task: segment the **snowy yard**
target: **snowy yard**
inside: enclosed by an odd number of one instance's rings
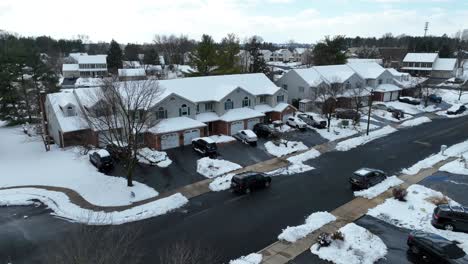
[[[439,171],[443,171],[448,172],[453,174],[468,175],[468,167],[465,166],[466,162],[461,159],[457,159],[442,166],[439,170]],[[465,160],[468,159],[468,152],[463,155],[466,156]]]
[[[441,109],[434,105],[429,105],[428,107],[424,107],[424,101],[423,103],[422,101],[420,105],[413,105],[396,101],[393,101],[389,102],[381,102],[379,103],[384,104],[388,107],[390,107],[390,106],[403,111],[406,114],[414,115],[426,112],[435,112]]]
[[[306,145],[305,145],[301,142],[293,141],[279,140],[276,145],[273,141],[269,141],[264,144],[265,147],[268,153],[274,156],[279,157],[287,155],[295,152],[304,150],[308,149]]]
[[[315,212],[307,217],[304,224],[297,226],[288,227],[282,231],[282,233],[278,237],[279,240],[285,240],[292,243],[296,242],[296,241],[305,237],[316,230],[329,223],[336,220],[335,216],[327,212]]]
[[[235,174],[233,173],[228,173],[228,174],[217,177],[209,184],[209,187],[211,191],[217,192],[226,190],[230,188],[230,186],[232,178]]]
[[[390,126],[387,126],[380,129],[369,132],[369,135],[364,135],[348,139],[338,143],[336,147],[336,150],[341,151],[346,151],[357,147],[365,144],[376,139],[380,138],[397,131],[396,129]]]
[[[206,158],[202,158],[197,161],[197,172],[204,176],[208,178],[213,178],[232,171],[242,168],[241,166],[235,163],[228,161],[224,160],[212,159],[208,157],[204,157]]]
[[[401,184],[404,182],[395,176],[391,176],[386,179],[380,183],[367,189],[359,191],[354,191],[354,196],[367,198],[368,199],[372,199],[376,197],[391,188]]]
[[[421,117],[420,117],[409,120],[406,121],[401,124],[400,123],[400,127],[411,127],[416,126],[433,121],[430,118],[423,116]]]
[[[359,226],[353,223],[350,223],[340,229],[344,236],[344,241],[334,240],[330,246],[318,248],[318,244],[314,244],[311,248],[311,252],[319,257],[319,258],[330,261],[337,264],[373,264],[378,260],[384,258],[387,253],[387,247],[379,237],[373,234],[366,229]]]
[[[392,198],[387,199],[384,203],[374,208],[370,209],[367,214],[397,226],[413,230],[415,229],[438,234],[450,240],[456,240],[462,243],[460,246],[464,251],[468,253],[468,234],[464,233],[442,230],[434,228],[431,223],[432,215],[433,211],[436,205],[429,201],[434,198],[442,198],[443,194],[420,185],[413,185],[408,188],[407,202],[402,202]],[[453,201],[449,200],[451,203],[457,203]]]
[[[304,152],[300,154],[292,156],[286,159],[290,162],[290,165],[286,167],[282,168],[269,172],[267,173],[271,176],[288,175],[309,171],[314,169],[314,167],[312,167],[306,164],[304,164],[305,161],[316,158],[316,157],[320,156],[320,152],[319,152],[315,149],[311,149],[309,150]]]
[[[412,115],[408,114],[405,113],[405,117],[400,119],[397,119],[393,117],[392,113],[385,110],[377,109],[373,109],[371,113],[373,114],[370,116],[375,116],[394,122],[401,122],[405,120],[407,120],[413,117]]]
[[[437,94],[442,97],[442,100],[447,103],[452,105],[456,104],[460,104],[460,103],[464,104],[468,104],[468,92],[464,92],[461,97],[460,100],[458,100],[459,96],[459,91],[456,90],[440,89],[438,91],[437,89]]]

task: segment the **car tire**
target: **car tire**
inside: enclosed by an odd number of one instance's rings
[[[444,227],[445,230],[450,231],[454,231],[455,229],[455,227],[451,224],[445,224]]]
[[[411,252],[416,255],[420,254],[421,252],[419,248],[417,246],[413,245],[410,247]]]
[[[246,194],[250,194],[251,193],[251,189],[250,188],[246,188],[245,191]]]

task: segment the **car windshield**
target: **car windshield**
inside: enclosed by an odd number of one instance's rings
[[[444,253],[448,258],[452,259],[456,259],[464,257],[466,254],[460,247],[453,243],[446,245],[443,248]]]
[[[209,143],[206,145],[207,149],[212,150],[216,150],[217,148],[216,144],[214,143]]]
[[[104,156],[106,157],[101,157],[101,160],[104,162],[110,162],[111,161],[111,157],[109,156]]]

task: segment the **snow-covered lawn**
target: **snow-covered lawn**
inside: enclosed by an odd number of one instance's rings
[[[437,92],[438,95],[441,96],[443,101],[448,103],[452,105],[456,104],[460,104],[460,103],[464,104],[468,104],[468,92],[463,92],[461,97],[460,100],[458,100],[459,96],[459,91],[455,90],[443,89],[439,89]]]
[[[440,171],[445,171],[450,173],[464,175],[468,175],[468,168],[466,167],[465,166],[465,162],[460,159],[457,159],[442,166],[439,170]],[[467,153],[464,155],[468,157],[468,153]]]
[[[359,226],[353,223],[350,223],[340,229],[344,236],[344,241],[334,240],[330,246],[326,247],[322,247],[319,249],[318,244],[314,244],[311,248],[311,252],[320,258],[326,260],[339,264],[372,264],[381,259],[387,254],[387,247],[379,237],[373,234],[366,229]]]
[[[429,118],[424,116],[413,119],[409,120],[408,120],[399,125],[402,127],[411,127],[419,125],[425,123],[427,123],[433,121]]]
[[[414,115],[419,114],[425,112],[434,112],[442,109],[435,105],[429,105],[428,107],[424,107],[424,101],[423,103],[422,101],[420,105],[413,105],[396,101],[392,101],[390,102],[380,102],[388,107],[390,106],[403,111],[406,114]]]
[[[236,140],[235,138],[230,136],[224,135],[211,135],[213,136],[208,136],[217,144],[222,143],[226,143],[231,142]]]
[[[232,178],[235,174],[231,173],[228,173],[228,174],[220,176],[214,179],[209,185],[210,190],[215,192],[222,191],[229,189],[230,187],[231,182]]]
[[[279,240],[285,240],[292,243],[296,242],[296,241],[305,237],[309,234],[320,228],[326,224],[336,220],[335,216],[327,212],[315,212],[307,217],[304,224],[297,226],[288,227],[282,231],[282,232],[278,237]]]
[[[413,116],[409,114],[405,114],[405,117],[400,119],[397,119],[393,117],[392,113],[385,110],[377,109],[373,109],[372,111],[372,115],[388,120],[394,122],[401,122],[405,120],[407,120],[413,117]]]
[[[454,145],[446,149],[444,155],[441,153],[432,154],[432,155],[416,163],[410,167],[402,170],[402,172],[406,174],[411,175],[417,174],[420,170],[432,167],[439,162],[447,159],[450,157],[457,157],[463,153],[468,152],[468,141],[465,141]]]
[[[23,134],[22,129],[17,127],[13,128],[2,127],[0,131],[1,144],[0,151],[0,167],[2,171],[0,179],[0,188],[5,187],[32,185],[37,185],[61,187],[74,190],[90,203],[100,206],[113,206],[128,205],[134,202],[157,196],[157,191],[141,183],[134,181],[134,187],[127,187],[127,180],[123,177],[107,176],[99,171],[90,163],[87,155],[81,154],[81,148],[60,149],[53,144],[50,151],[46,152],[42,141],[36,137],[29,137]],[[130,196],[132,191],[136,197]]]
[[[402,202],[392,198],[387,199],[384,203],[379,205],[375,208],[369,209],[368,214],[397,226],[406,228],[411,230],[415,229],[438,234],[450,240],[456,240],[462,243],[460,246],[464,251],[468,253],[468,234],[457,232],[442,230],[434,228],[431,223],[432,215],[435,205],[429,201],[432,197],[442,198],[443,194],[420,185],[413,185],[408,188],[407,202]],[[449,200],[451,202],[456,204],[456,202]]]
[[[144,148],[140,149],[139,148],[137,159],[138,157],[138,162],[141,163],[151,165],[155,165],[159,167],[167,167],[172,164],[172,160],[168,157],[166,152],[162,151],[153,150],[147,147]]]
[[[270,141],[266,142],[264,145],[268,153],[274,156],[279,157],[287,155],[295,152],[304,150],[308,149],[306,145],[305,146],[302,142],[292,141],[280,140],[278,145],[275,145],[274,142]]]
[[[197,162],[197,172],[204,176],[208,178],[213,178],[232,171],[242,168],[241,166],[235,163],[226,160],[212,159],[208,157],[200,158]]]
[[[336,150],[341,151],[346,151],[359,146],[367,143],[376,139],[380,138],[397,131],[396,129],[390,126],[386,126],[382,128],[374,131],[369,132],[369,135],[364,135],[357,137],[351,138],[338,143],[336,147]]]
[[[380,183],[367,189],[359,191],[355,191],[354,194],[355,196],[362,197],[369,199],[372,199],[376,197],[391,188],[395,186],[399,185],[404,182],[395,176],[391,176],[386,179]]]
[[[231,264],[260,264],[263,258],[261,254],[253,253],[246,256],[243,256],[235,260],[232,260],[228,263]]]
[[[14,189],[0,190],[0,206],[21,205],[30,205],[34,204],[34,200],[39,200],[54,212],[53,215],[73,221],[90,225],[107,225],[111,224],[116,225],[145,219],[161,215],[184,205],[188,202],[188,199],[179,193],[151,202],[122,211],[108,212],[93,211],[81,208],[75,204],[71,203],[68,197],[64,193],[34,188],[23,188],[19,189]]]
[[[267,173],[270,175],[273,176],[285,175],[289,175],[309,171],[314,169],[314,167],[313,167],[303,163],[306,161],[315,158],[319,156],[320,156],[320,152],[315,149],[311,149],[309,150],[304,152],[300,154],[292,156],[286,159],[290,162],[290,165]]]

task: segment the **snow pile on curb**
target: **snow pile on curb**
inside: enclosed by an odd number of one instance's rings
[[[235,260],[232,260],[228,263],[231,264],[260,264],[263,258],[261,254],[253,253],[246,256],[243,256]]]
[[[230,136],[224,135],[213,135],[208,137],[210,138],[218,144],[221,143],[226,143],[231,142],[236,140],[236,139]]]
[[[98,211],[94,211],[82,208],[75,204],[71,203],[69,197],[64,193],[35,188],[21,188],[19,189],[14,189],[0,190],[0,206],[27,205],[35,204],[33,200],[39,200],[54,212],[53,215],[76,222],[91,225],[117,225],[125,223],[137,221],[157,216],[167,213],[188,203],[188,199],[179,193],[145,204],[121,211],[108,212]]]
[[[335,216],[327,212],[316,212],[307,217],[305,224],[297,226],[289,227],[289,226],[285,229],[282,232],[278,237],[279,240],[285,240],[292,243],[296,242],[298,240],[303,238],[314,231],[331,222],[336,220]]]
[[[293,174],[300,173],[312,170],[314,169],[314,167],[304,164],[303,162],[317,157],[320,156],[320,152],[315,149],[312,149],[300,154],[292,156],[286,159],[290,162],[290,165],[273,171],[266,173],[271,176],[288,175]]]
[[[354,191],[354,196],[367,198],[368,199],[372,199],[376,197],[391,188],[398,185],[402,184],[403,182],[402,180],[395,176],[391,176],[386,179],[380,183],[367,189],[359,191]]]
[[[402,170],[403,174],[413,175],[417,174],[420,170],[429,168],[440,162],[449,158],[450,157],[457,157],[463,153],[468,152],[468,140],[460,143],[453,145],[445,150],[445,156],[440,153],[434,154],[416,163],[410,167]]]
[[[224,160],[212,159],[208,157],[204,157],[204,158],[198,160],[197,163],[197,172],[202,175],[208,178],[213,178],[232,171],[242,168],[241,166],[235,163],[228,161]]]
[[[266,142],[264,145],[268,153],[274,156],[279,157],[283,156],[299,151],[307,150],[309,148],[301,142],[293,141],[280,140],[280,142],[278,146],[276,145],[271,141]]]
[[[383,204],[381,204],[374,208],[370,209],[367,214],[397,226],[409,229],[416,229],[438,234],[450,240],[457,240],[461,242],[460,246],[464,251],[468,253],[468,234],[443,230],[434,228],[431,224],[432,215],[433,211],[436,206],[427,199],[433,197],[442,198],[443,194],[439,192],[420,185],[411,185],[408,189],[407,202],[402,202],[392,198],[387,199]],[[457,203],[449,199],[450,203],[456,204]]]
[[[215,178],[209,185],[210,190],[216,192],[223,191],[229,189],[230,187],[231,182],[232,178],[235,174],[231,173],[228,173],[228,174]]]
[[[391,112],[385,111],[387,110],[373,109],[372,111],[372,115],[378,117],[394,122],[398,122],[399,123],[406,120],[410,119],[414,116],[405,113],[405,117],[400,119],[394,118]]]
[[[353,223],[350,223],[340,229],[344,236],[344,241],[334,240],[329,247],[322,247],[319,249],[318,244],[314,244],[311,248],[311,252],[317,255],[320,259],[331,261],[337,264],[372,264],[381,259],[387,254],[387,247],[379,237],[373,234],[366,229],[359,226]]]
[[[425,123],[431,122],[432,120],[430,118],[423,116],[421,117],[420,117],[403,122],[400,126],[403,127],[411,127],[419,125]]]
[[[454,174],[468,175],[468,168],[465,167],[465,162],[464,162],[461,159],[455,160],[444,165],[438,170],[448,172]],[[468,156],[468,154],[465,154],[465,156]]]
[[[161,151],[153,150],[147,147],[143,148],[138,150],[138,162],[141,163],[151,165],[156,165],[159,167],[167,167],[172,164],[172,160],[168,157],[166,152]]]
[[[357,147],[365,144],[376,139],[380,138],[397,131],[396,129],[390,126],[386,126],[382,128],[374,131],[369,132],[369,135],[365,135],[353,138],[348,139],[338,143],[336,147],[336,150],[341,151],[346,151]]]

